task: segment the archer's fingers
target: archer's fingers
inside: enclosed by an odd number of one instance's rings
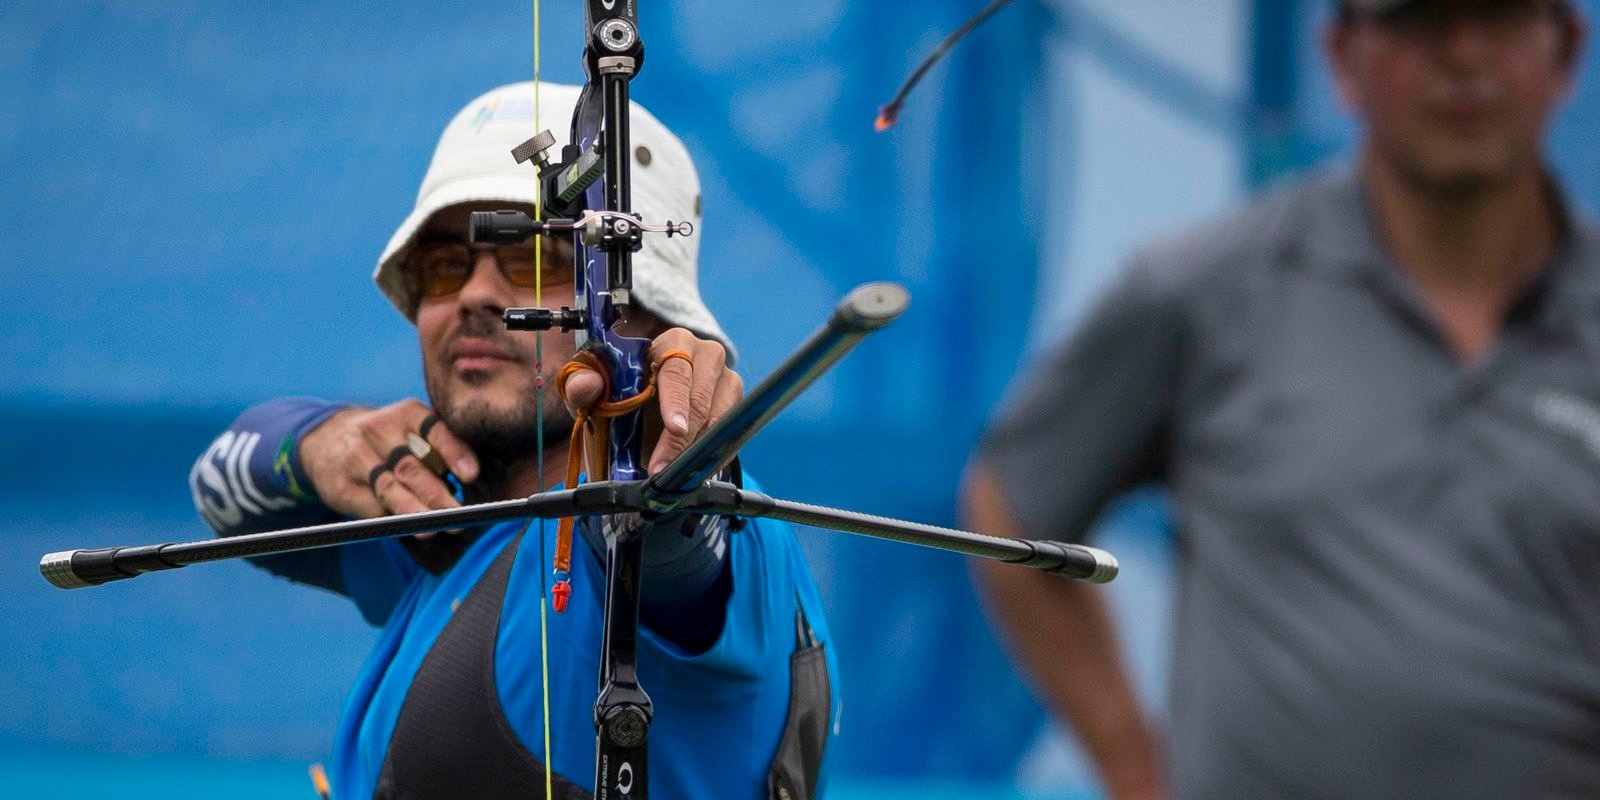
[[[736,372],[726,369],[716,385],[710,405],[711,410],[704,426],[689,434],[676,434],[670,431],[663,431],[651,453],[650,460],[647,470],[652,474],[658,473],[717,421],[741,399],[743,392],[743,378]]]
[[[477,479],[479,468],[474,451],[441,421],[434,424],[428,432],[427,441],[438,452],[455,476],[463,483],[471,483]]]
[[[656,376],[656,400],[662,427],[649,456],[647,472],[657,473],[686,448],[693,437],[690,419],[694,374],[693,365],[681,359],[673,358],[662,361]],[[688,348],[664,346],[663,339],[658,339],[652,349],[663,351],[681,349],[693,354]]]
[[[565,400],[568,412],[576,415],[578,409],[588,407],[600,400],[600,396],[604,388],[604,384],[600,375],[587,367],[573,372],[565,382]]]
[[[336,493],[332,497],[324,491],[322,499],[332,509],[360,518],[372,518],[384,516],[389,513],[368,481],[373,469],[382,464],[383,458],[376,452],[359,436],[353,434],[346,442],[346,458]]]
[[[347,479],[360,485],[375,498],[384,513],[397,514],[458,505],[446,484],[408,453],[407,436],[419,431],[433,411],[414,397],[394,403],[362,416],[355,426],[363,447],[352,448],[354,457],[347,471]],[[465,449],[453,435],[439,430],[443,424],[435,424],[429,434]]]
[[[387,469],[378,473],[372,483],[372,490],[388,514],[406,514],[429,510],[428,505],[405,485],[393,469]]]
[[[364,482],[359,484],[351,484],[342,501],[336,504],[324,498],[329,507],[359,519],[370,519],[389,515],[389,513],[377,496]]]
[[[405,433],[418,431],[422,422],[432,411],[415,398],[394,403],[362,416],[356,426],[360,435],[370,449],[381,458],[396,446],[405,443]]]
[[[706,427],[716,424],[743,396],[744,384],[742,376],[732,370],[724,372],[715,389],[711,403],[711,411]]]
[[[677,358],[670,358],[661,362],[656,375],[657,402],[664,427],[663,436],[683,437],[693,430],[693,399],[695,376],[695,368],[690,362]],[[689,353],[694,358],[693,350],[688,348],[661,347],[659,339],[657,345],[652,346],[652,351],[679,349]],[[652,358],[660,358],[653,351]]]
[[[710,417],[715,387],[727,369],[725,364],[726,352],[721,344],[713,340],[702,339],[685,328],[672,328],[655,338],[650,348],[650,358],[659,365],[657,377],[658,403],[666,432],[677,434],[692,434],[702,429]],[[687,354],[690,361],[664,357],[675,350]]]
[[[675,432],[669,428],[663,430],[652,451],[647,469],[652,473],[658,472],[683,451],[708,428],[718,420],[743,396],[743,378],[733,371],[724,368],[708,402],[709,412],[703,425],[688,433]]]
[[[460,506],[449,486],[441,477],[436,475],[411,454],[398,459],[390,469],[393,474],[411,495],[419,499],[427,509],[440,509]]]
[[[380,491],[379,498],[387,505],[396,504],[410,508],[410,502],[401,491],[407,492],[423,505],[423,510],[459,507],[459,503],[446,483],[411,454],[400,458],[388,472],[381,474],[374,483],[375,491]],[[395,499],[384,493],[391,489],[384,479],[391,475],[398,479],[402,489],[393,490]],[[433,532],[413,534],[416,538],[425,540],[435,536]],[[406,511],[395,511],[394,513],[410,513]],[[435,424],[435,429],[443,426]]]
[[[676,433],[668,429],[663,429],[650,454],[647,467],[647,471],[652,474],[658,473],[687,448],[693,437],[687,434]]]
[[[730,372],[726,365],[726,350],[721,344],[713,340],[698,340],[692,353],[693,363],[693,382],[689,394],[690,408],[688,432],[697,437],[712,420],[716,393],[718,387]]]

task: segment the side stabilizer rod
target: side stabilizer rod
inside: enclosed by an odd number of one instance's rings
[[[1115,578],[1119,569],[1117,559],[1108,551],[1082,545],[1051,541],[996,537],[974,532],[907,521],[842,509],[774,498],[764,494],[719,483],[707,485],[702,495],[709,501],[696,510],[708,508],[718,513],[749,517],[769,517],[799,524],[1001,561],[1095,583],[1106,583]]]
[[[47,581],[62,589],[81,588],[199,563],[292,552],[410,534],[449,530],[518,518],[555,518],[579,514],[606,513],[626,503],[618,493],[626,485],[608,481],[585,484],[577,488],[541,493],[522,498],[371,519],[351,520],[284,530],[176,543],[71,550],[49,553],[40,560],[40,571]]]

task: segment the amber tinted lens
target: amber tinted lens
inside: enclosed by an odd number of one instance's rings
[[[416,283],[418,296],[432,298],[451,294],[460,290],[470,277],[479,253],[464,243],[437,242],[419,245],[407,259],[407,268]],[[565,239],[546,237],[543,241],[543,258],[537,263],[534,259],[534,246],[530,244],[497,247],[496,258],[502,272],[511,284],[531,289],[541,283],[545,286],[559,286],[571,284],[573,280],[573,245]],[[542,269],[542,278],[537,272]]]
[[[564,238],[544,237],[542,258],[536,266],[533,244],[499,247],[499,263],[509,282],[517,286],[530,288],[536,286],[536,278],[545,286],[558,286],[570,284],[573,280],[572,245]],[[536,269],[542,270],[542,276],[536,275]]]
[[[419,294],[426,297],[437,297],[458,291],[465,284],[472,269],[471,253],[465,244],[427,244],[418,247],[409,259],[412,273],[417,278]]]

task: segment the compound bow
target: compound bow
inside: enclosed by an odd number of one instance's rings
[[[517,499],[218,539],[55,552],[41,558],[40,573],[57,588],[80,588],[198,563],[288,552],[515,519],[598,518],[606,543],[606,584],[600,688],[594,711],[597,740],[595,797],[648,798],[647,743],[653,707],[637,676],[636,653],[642,553],[646,534],[664,521],[687,515],[770,518],[1008,562],[1088,581],[1107,582],[1117,575],[1116,559],[1099,549],[1047,541],[1009,539],[780,499],[716,479],[743,446],[801,392],[870,333],[893,321],[909,304],[908,292],[893,283],[868,283],[848,292],[825,325],[659,473],[644,474],[642,410],[629,411],[609,419],[607,478]],[[607,401],[624,404],[646,390],[648,340],[623,336],[613,328],[631,305],[632,259],[646,233],[693,235],[689,223],[648,224],[631,211],[629,84],[642,65],[644,53],[633,0],[586,0],[584,65],[587,81],[571,122],[570,142],[555,161],[547,155],[555,138],[544,131],[512,152],[517,161],[533,161],[540,174],[539,219],[512,210],[472,214],[472,239],[502,244],[519,243],[537,235],[571,235],[575,245],[576,307],[506,309],[505,324],[513,330],[573,330],[578,348],[592,355],[606,372]],[[906,92],[948,46],[1007,1],[997,0],[945,41],[879,116],[890,123]],[[557,586],[565,578],[558,540]]]

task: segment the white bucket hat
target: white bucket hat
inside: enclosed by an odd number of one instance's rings
[[[536,134],[533,81],[497,87],[466,105],[445,127],[419,191],[415,207],[393,235],[378,261],[372,278],[387,298],[414,324],[416,301],[401,268],[419,230],[432,215],[450,206],[483,201],[532,204],[539,189],[535,168],[529,163],[517,164],[509,151]],[[633,260],[633,298],[657,317],[720,342],[727,350],[729,364],[734,363],[734,347],[701,298],[697,284],[697,261],[701,215],[700,182],[684,143],[644,108],[633,102],[630,117],[632,193],[634,212],[649,223],[691,220],[698,232],[687,237],[647,233]],[[543,82],[540,88],[539,124],[556,135],[555,153],[568,142],[570,120],[581,90],[574,86]]]

